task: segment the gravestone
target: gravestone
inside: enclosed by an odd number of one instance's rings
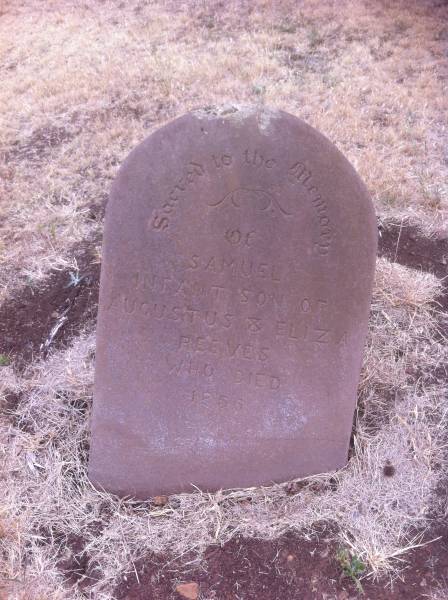
[[[325,137],[297,118],[283,112],[259,108],[231,107],[191,112],[153,133],[128,156],[115,181],[106,215],[101,278],[89,478],[96,485],[116,493],[140,498],[176,492],[259,485],[334,470],[346,464],[369,311],[377,241],[375,215],[365,187],[348,161]]]

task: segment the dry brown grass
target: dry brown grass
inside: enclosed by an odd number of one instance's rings
[[[120,500],[94,490],[86,478],[85,463],[93,369],[94,334],[82,334],[72,346],[29,368],[20,379],[6,367],[4,387],[21,395],[21,403],[3,418],[1,433],[4,444],[3,469],[8,484],[2,488],[3,576],[17,586],[16,598],[22,598],[20,590],[40,590],[44,598],[78,598],[76,590],[62,591],[63,576],[56,566],[71,549],[70,541],[75,535],[101,578],[91,592],[91,598],[110,598],[111,589],[122,571],[132,571],[134,562],[150,551],[181,556],[191,551],[199,556],[209,544],[223,544],[236,534],[271,539],[291,530],[300,530],[304,536],[322,521],[333,522],[339,529],[339,539],[367,564],[373,574],[396,570],[405,551],[420,541],[414,532],[429,527],[429,510],[447,510],[435,502],[434,491],[439,481],[448,474],[445,449],[448,420],[443,387],[431,380],[435,366],[448,359],[446,344],[433,341],[437,324],[432,303],[441,286],[435,278],[380,260],[378,266],[368,347],[364,364],[354,448],[348,466],[339,472],[308,478],[299,493],[291,495],[285,485],[219,492],[215,494],[196,493],[173,496],[165,507]],[[383,471],[385,465],[393,466],[394,474],[388,478]]]
[[[358,169],[371,190],[381,217],[409,215],[434,228],[442,228],[446,205],[448,168],[444,147],[448,111],[447,72],[445,49],[447,7],[429,2],[365,2],[361,0],[289,2],[190,2],[180,5],[176,2],[140,3],[55,1],[44,4],[31,1],[7,3],[0,18],[0,60],[1,88],[0,167],[3,211],[0,282],[10,294],[19,284],[41,278],[51,266],[64,266],[70,248],[97,226],[89,218],[89,206],[103,202],[118,165],[133,146],[164,121],[193,107],[230,101],[267,103],[301,116],[333,140]]]
[[[91,208],[103,203],[118,165],[133,146],[164,121],[195,107],[229,101],[266,103],[293,112],[321,130],[348,156],[369,186],[381,218],[411,218],[428,230],[441,230],[446,223],[447,163],[444,151],[448,108],[446,44],[448,7],[428,1],[366,2],[360,0],[288,2],[171,2],[141,3],[52,1],[44,4],[30,1],[6,3],[0,16],[0,161],[1,295],[12,295],[26,282],[38,283],[52,267],[63,268],[71,264],[74,245],[101,232],[99,224],[91,218]],[[62,589],[63,574],[57,567],[76,535],[101,579],[91,591],[91,598],[109,599],[116,578],[147,551],[200,554],[209,544],[223,543],[236,534],[272,538],[294,528],[304,535],[323,519],[338,524],[340,539],[368,564],[371,572],[394,571],[407,546],[417,543],[412,532],[429,527],[429,509],[448,514],[433,490],[448,471],[445,453],[447,420],[443,387],[432,375],[448,358],[432,302],[441,289],[439,280],[380,260],[378,267],[370,330],[360,388],[360,401],[354,446],[349,466],[337,474],[309,478],[299,494],[289,495],[284,486],[173,496],[165,507],[120,500],[92,489],[84,473],[93,366],[94,334],[85,332],[66,351],[58,352],[18,376],[10,366],[0,368],[2,395],[20,395],[20,404],[1,410],[0,571],[10,598],[80,599],[80,592]],[[395,467],[393,478],[382,475],[385,464]]]

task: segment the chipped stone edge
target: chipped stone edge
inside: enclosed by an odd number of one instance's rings
[[[201,120],[226,119],[234,122],[237,124],[241,124],[247,119],[253,116],[256,116],[260,132],[265,134],[268,133],[273,119],[277,119],[281,117],[280,111],[263,106],[255,105],[245,105],[230,103],[227,104],[206,106],[192,111],[192,114]]]

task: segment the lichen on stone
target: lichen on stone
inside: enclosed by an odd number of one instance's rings
[[[241,123],[252,116],[256,116],[259,128],[262,133],[267,133],[270,127],[272,119],[280,117],[279,111],[264,106],[254,105],[244,105],[227,103],[223,105],[211,105],[193,111],[193,114],[200,119],[229,119],[233,121]]]

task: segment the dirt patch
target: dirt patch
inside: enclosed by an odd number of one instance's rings
[[[5,412],[5,414],[13,413],[17,407],[20,403],[21,399],[21,395],[15,392],[7,391],[0,399],[0,405],[1,409]]]
[[[26,287],[15,297],[5,302],[0,308],[0,353],[8,356],[14,361],[14,366],[20,368],[39,356],[45,356],[48,350],[67,344],[80,330],[85,328],[96,319],[98,299],[100,266],[93,252],[93,244],[87,244],[76,249],[76,259],[77,269],[61,271],[53,271],[39,288]]]
[[[79,588],[84,589],[89,583],[89,557],[85,550],[85,543],[82,536],[71,534],[64,540],[63,549],[61,546],[61,556],[57,563],[57,567],[63,572],[66,577],[66,581],[67,585],[78,585]]]
[[[76,135],[62,127],[49,125],[38,129],[24,142],[15,142],[10,150],[4,154],[4,162],[8,163],[14,160],[38,161],[49,155],[53,149],[72,139]]]
[[[118,95],[110,99],[110,104],[105,108],[82,113],[76,109],[71,116],[70,122],[73,127],[79,128],[85,130],[94,123],[97,127],[99,123],[109,126],[110,122],[117,118],[126,118],[130,120],[142,121],[145,129],[152,127],[155,123],[159,123],[170,116],[174,116],[174,112],[175,105],[167,101],[159,101],[155,106],[149,103],[147,97],[147,91],[143,94],[136,94],[129,95],[124,99]],[[151,82],[144,76],[142,83],[149,86]]]
[[[380,229],[378,254],[387,258],[392,261],[411,268],[431,273],[444,281],[443,293],[437,299],[437,304],[444,314],[440,320],[440,329],[441,337],[448,336],[448,320],[446,316],[448,309],[448,236],[431,238],[424,235],[416,226],[400,224],[389,224]],[[448,379],[448,365],[442,365],[432,373],[432,382],[439,382]],[[415,378],[419,377],[420,373],[415,373]]]
[[[65,577],[65,584],[68,586],[75,586],[78,590],[82,591],[95,584],[100,579],[100,573],[96,564],[91,560],[89,555],[85,548],[85,541],[82,536],[72,533],[65,537],[60,536],[59,545],[59,553],[57,563],[57,568],[62,572]],[[49,537],[46,531],[44,537]]]
[[[323,597],[327,594],[331,597],[337,598],[337,590],[350,589],[350,584],[339,583],[340,573],[335,559],[336,551],[335,545],[325,538],[325,531],[321,531],[321,542],[316,536],[308,540],[290,534],[273,541],[263,541],[238,537],[219,548],[209,548],[201,565],[193,568],[170,563],[162,557],[153,556],[142,560],[135,567],[138,574],[138,581],[135,573],[128,574],[118,586],[114,595],[119,600],[179,600],[180,596],[174,589],[179,582],[197,582],[199,586],[201,597],[224,599],[252,599],[256,598],[286,600],[298,599],[307,600]]]
[[[448,237],[442,237],[434,238],[425,236],[416,226],[399,224],[389,224],[385,227],[380,229],[378,254],[392,261],[408,267],[429,272],[440,278],[446,278],[448,274]]]
[[[5,415],[5,416],[13,426],[22,431],[31,435],[35,433],[35,431],[32,423],[25,419],[21,419],[17,412],[17,410],[22,400],[22,394],[6,390],[2,398],[0,396],[0,412]]]
[[[119,600],[180,600],[181,596],[174,590],[179,582],[195,582],[199,584],[200,597],[235,600],[251,600],[258,598],[265,600],[313,600],[320,598],[331,600],[346,600],[360,597],[360,593],[354,582],[344,573],[338,555],[340,549],[332,539],[331,532],[323,530],[309,539],[302,538],[295,534],[288,534],[274,541],[235,538],[220,548],[210,548],[200,566],[182,568],[162,557],[152,556],[141,560],[135,567],[135,571],[124,576],[113,596]],[[435,542],[412,551],[406,556],[407,563],[401,578],[392,583],[387,578],[378,582],[362,581],[365,600],[411,600],[428,597],[428,593],[443,581],[448,571],[448,530],[439,530],[429,539],[438,538]]]

